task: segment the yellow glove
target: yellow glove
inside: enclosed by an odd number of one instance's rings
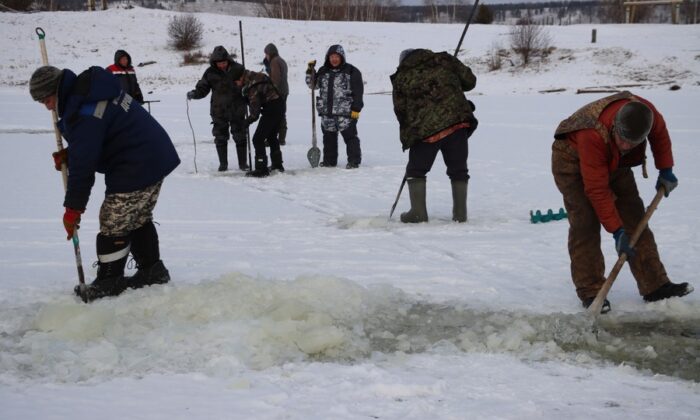
[[[361,112],[355,111],[351,111],[351,118],[356,120],[359,119],[360,113]]]

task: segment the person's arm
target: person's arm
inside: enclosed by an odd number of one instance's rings
[[[107,128],[105,121],[91,116],[81,116],[79,121],[70,128],[70,146],[68,150],[68,182],[63,205],[67,208],[78,210],[84,210],[87,205],[91,191],[95,181],[95,174],[101,155]]]
[[[355,67],[351,73],[351,86],[352,96],[353,100],[351,106],[351,111],[358,113],[362,110],[363,106],[363,97],[364,87],[361,72]]]
[[[609,152],[609,147],[594,129],[581,130],[571,134],[576,139],[581,174],[583,181],[584,191],[596,213],[600,222],[607,232],[613,233],[623,226],[622,220],[615,205],[615,196],[610,187]]]
[[[211,85],[208,79],[208,70],[203,76],[197,83],[195,89],[192,91],[193,93],[192,99],[199,99],[203,98],[207,96],[211,90]]]

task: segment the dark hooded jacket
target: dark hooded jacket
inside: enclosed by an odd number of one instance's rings
[[[266,71],[276,88],[279,94],[284,97],[288,96],[289,92],[288,79],[288,67],[286,61],[280,57],[277,48],[274,44],[270,43],[265,48],[265,52],[271,59],[264,58],[264,63]]]
[[[321,116],[337,116],[350,117],[352,111],[360,112],[363,107],[363,95],[364,87],[361,72],[354,66],[346,62],[344,50],[341,45],[332,45],[327,52],[324,64],[313,76],[309,74],[306,75],[306,82],[309,88],[319,88],[319,95],[316,99],[317,112]],[[340,55],[342,59],[341,64],[335,68],[330,65],[329,56],[334,53]]]
[[[95,179],[95,171],[105,175],[106,194],[131,192],[143,189],[160,181],[177,167],[180,161],[174,146],[165,130],[145,109],[122,90],[117,79],[101,67],[92,67],[77,76],[70,70],[64,69],[58,91],[58,127],[68,144],[68,181],[64,204],[65,207],[81,210],[85,208]]]
[[[262,109],[268,103],[280,98],[279,93],[269,77],[264,73],[245,70],[244,84],[242,90],[248,103],[250,111],[250,117],[255,120],[260,116]]]
[[[400,124],[400,138],[404,150],[421,141],[443,130],[460,123],[470,123],[470,132],[476,128],[477,121],[473,114],[473,107],[462,92],[472,90],[476,84],[476,78],[470,69],[455,57],[445,52],[435,53],[426,49],[416,49],[406,56],[400,64],[395,74],[391,76],[394,111]]]
[[[144,100],[132,63],[130,55],[125,50],[116,50],[114,57],[114,63],[106,68],[109,72],[115,75],[119,81],[122,89],[143,105]],[[128,62],[126,67],[120,65],[119,60],[123,57],[127,57]]]
[[[221,118],[236,121],[242,121],[245,117],[245,102],[241,94],[241,90],[234,84],[235,80],[239,79],[243,72],[243,66],[232,59],[226,49],[222,46],[216,46],[210,56],[210,65],[196,85],[194,92],[194,99],[200,99],[206,97],[210,91],[212,92],[210,104],[210,115],[214,118]],[[226,70],[222,71],[215,64],[219,61],[228,61],[229,64]]]

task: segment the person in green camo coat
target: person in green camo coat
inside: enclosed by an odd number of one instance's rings
[[[472,90],[476,84],[476,78],[471,69],[453,56],[445,52],[435,52],[425,49],[409,49],[401,52],[399,68],[391,77],[394,110],[400,125],[400,138],[404,152],[409,149],[409,158],[405,175],[408,185],[411,204],[411,209],[400,216],[403,223],[428,222],[426,203],[426,174],[430,171],[438,152],[442,152],[447,169],[447,174],[451,180],[453,203],[453,221],[466,222],[467,218],[466,198],[469,175],[467,166],[468,150],[468,139],[477,127],[478,122],[473,114],[474,104],[466,98],[463,92]]]

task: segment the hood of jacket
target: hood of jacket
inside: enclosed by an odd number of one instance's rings
[[[331,54],[338,54],[342,59],[340,64],[338,68],[343,66],[346,62],[346,58],[344,50],[342,46],[338,44],[330,46],[326,54],[324,64],[328,68],[334,68],[330,63],[329,58]]]
[[[114,59],[114,64],[120,67],[123,67],[119,64],[119,60],[123,57],[127,57],[128,61],[126,68],[127,67],[131,67],[132,65],[132,61],[130,55],[124,50],[118,50],[115,52]]]
[[[279,55],[277,47],[272,43],[270,43],[264,47],[264,53],[268,55],[271,59]]]
[[[75,73],[68,69],[64,70],[58,92],[58,113],[61,118],[70,117],[78,112],[83,103],[88,103],[97,102],[114,98],[120,95],[121,87],[117,78],[110,73],[100,67],[93,66],[76,76]]]

